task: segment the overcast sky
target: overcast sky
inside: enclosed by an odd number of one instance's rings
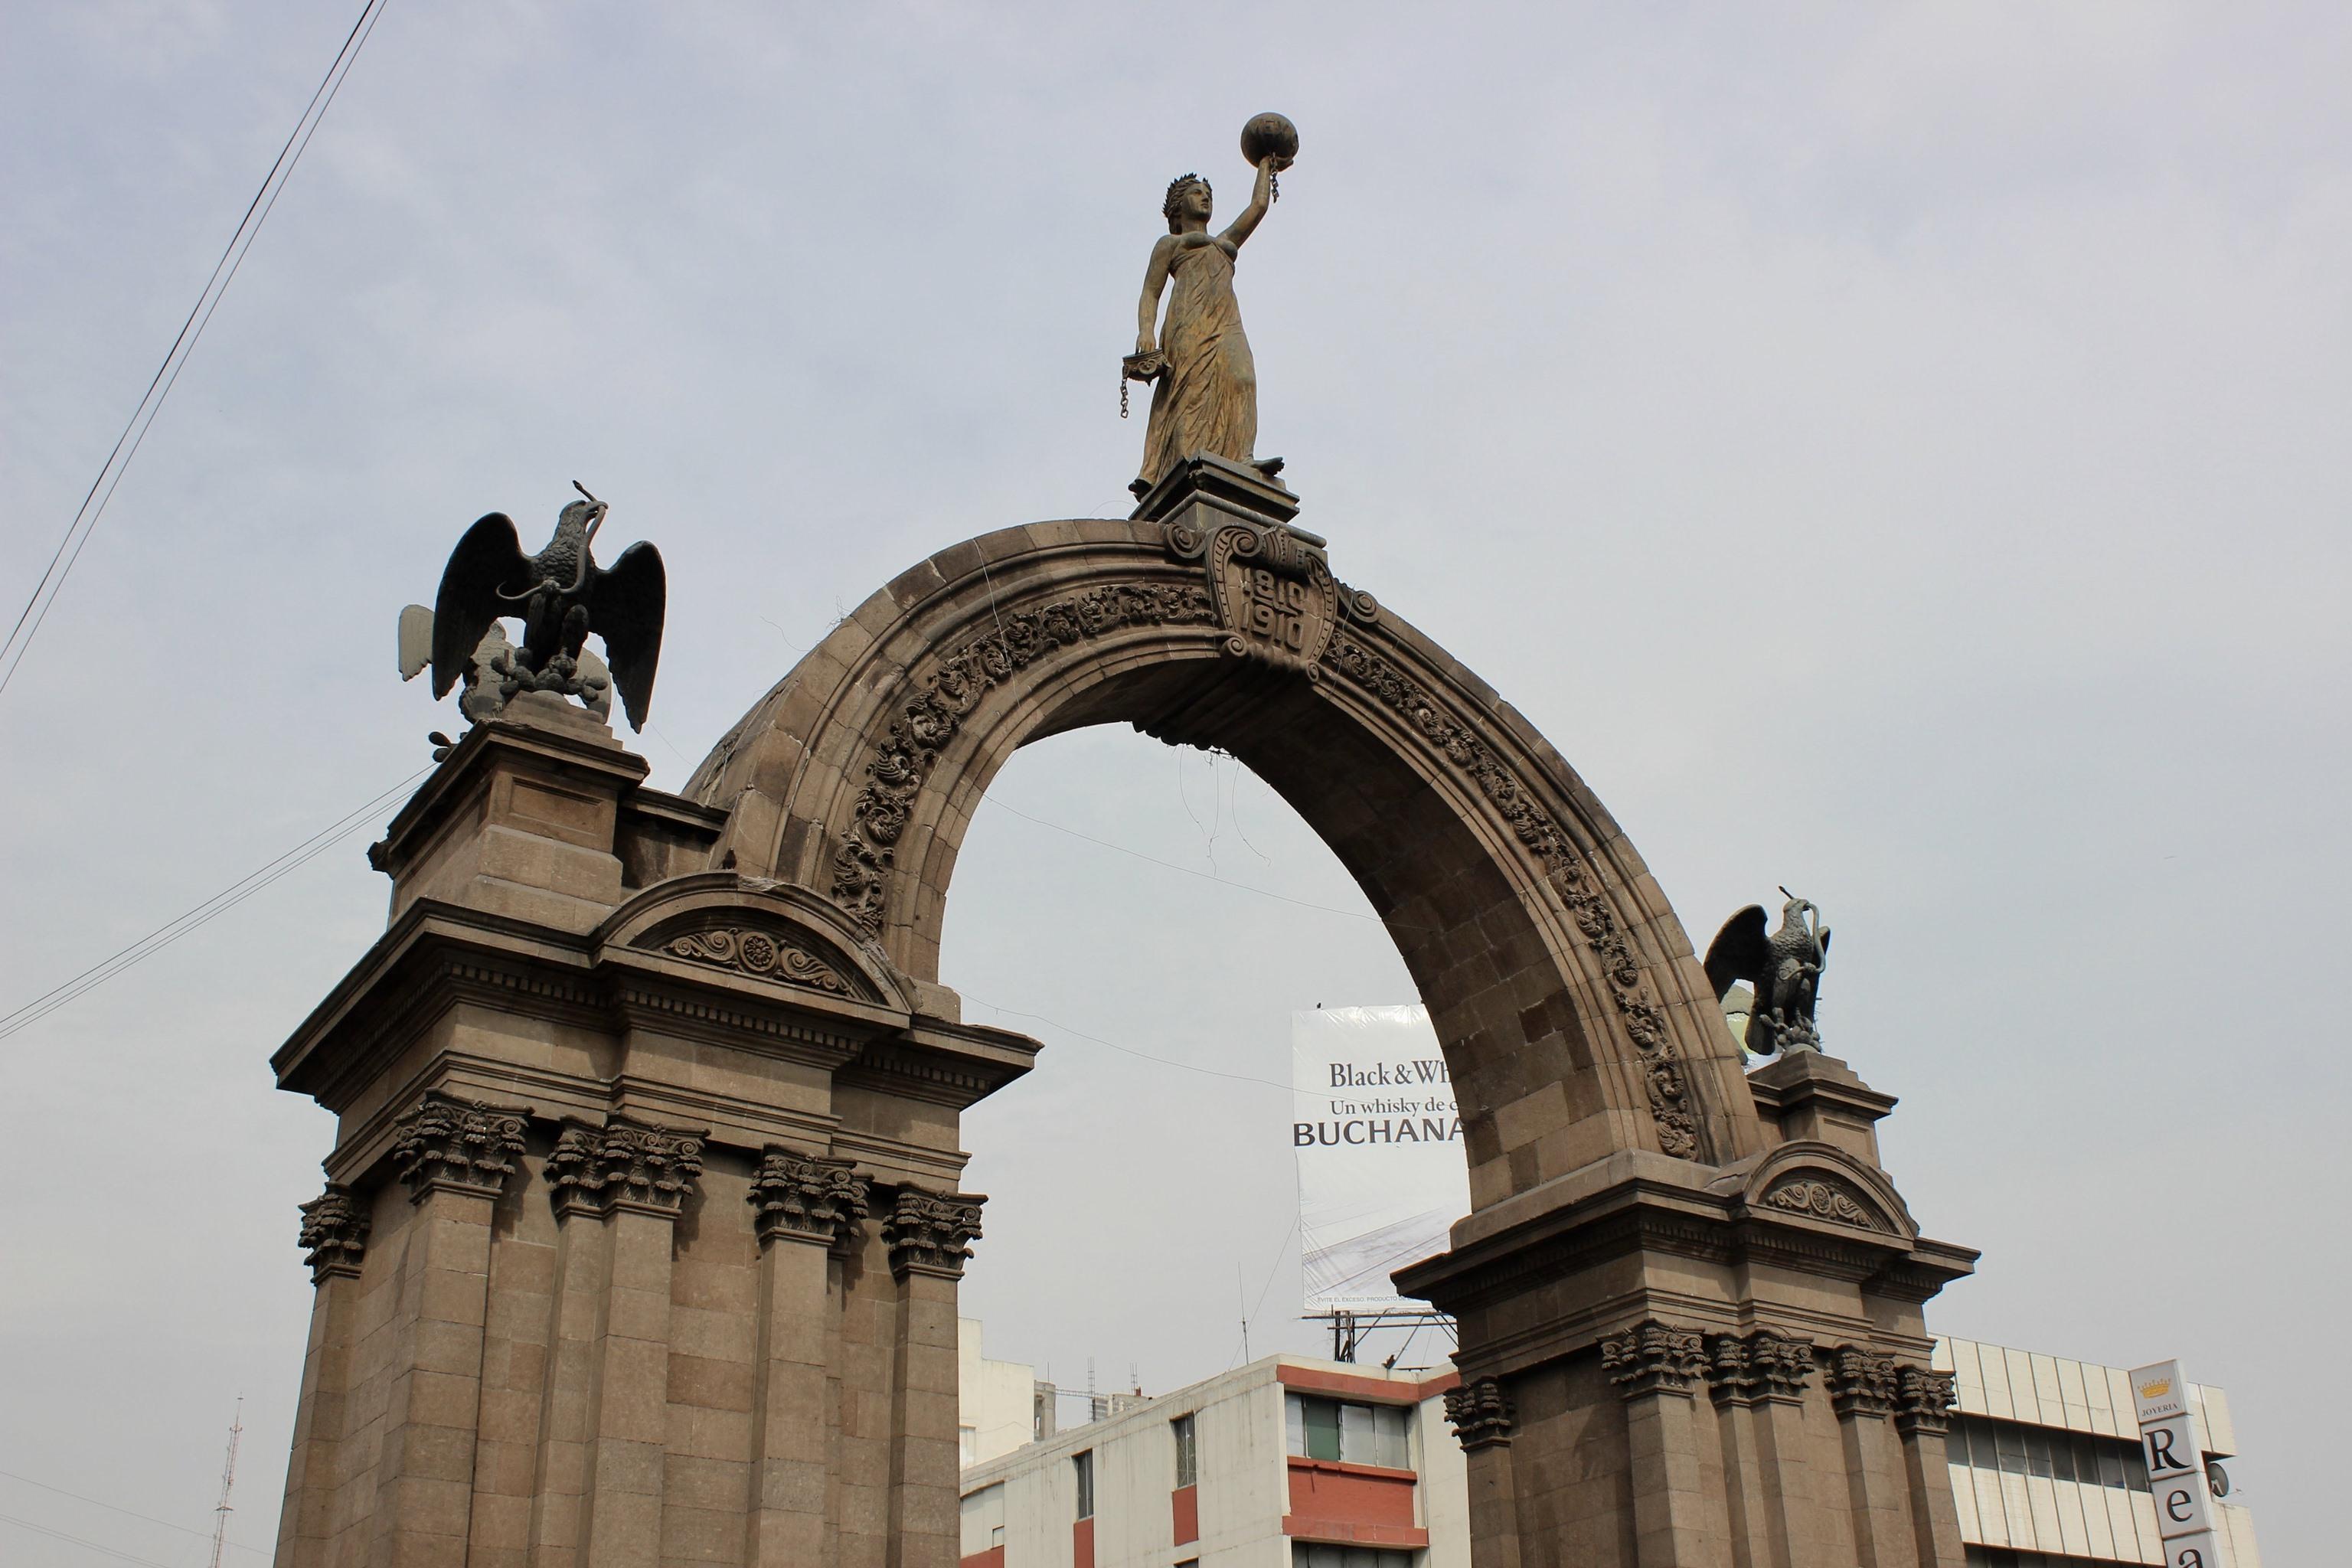
[[[1821,1014],[1828,1047],[1905,1103],[1883,1130],[1887,1165],[1929,1233],[1985,1250],[1979,1273],[1930,1306],[1937,1330],[2122,1365],[2172,1356],[2235,1399],[2242,1489],[2273,1562],[2325,1560],[2345,1255],[2347,489],[2352,351],[2352,14],[2340,5],[1647,6],[618,5],[394,0],[0,708],[0,1008],[13,1007],[142,935],[425,765],[425,731],[457,719],[394,671],[394,625],[476,515],[507,509],[535,545],[577,478],[614,504],[604,539],[659,542],[674,595],[647,757],[667,788],[803,649],[896,571],[968,535],[1027,520],[1124,513],[1144,426],[1117,418],[1115,376],[1169,177],[1202,170],[1228,216],[1247,190],[1237,129],[1267,107],[1297,121],[1304,151],[1236,279],[1261,376],[1261,430],[1343,575],[1426,630],[1517,702],[1612,806],[1700,942],[1782,881],[1822,905],[1838,933]],[[965,845],[943,960],[972,1017],[1035,1032],[1040,1069],[969,1117],[972,1186],[992,1197],[964,1296],[996,1354],[1165,1390],[1252,1353],[1316,1345],[1299,1302],[1285,1076],[1293,1008],[1412,1000],[1411,981],[1338,862],[1266,787],[1228,761],[1094,730],[1017,755]],[[332,1120],[271,1085],[265,1058],[383,927],[365,830],[120,980],[0,1044],[0,1514],[174,1568],[200,1562],[231,1404],[247,1399],[233,1562],[271,1540],[310,1293],[293,1238]],[[15,1],[0,19],[0,584],[12,619],[358,5]],[[116,1559],[0,1521],[0,1557],[74,1564]]]

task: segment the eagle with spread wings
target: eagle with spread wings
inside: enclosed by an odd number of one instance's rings
[[[500,668],[509,696],[530,689],[578,697],[583,689],[579,657],[591,632],[604,640],[613,680],[632,729],[641,732],[649,711],[666,612],[666,574],[659,552],[648,542],[631,544],[608,569],[595,564],[591,545],[609,507],[574,481],[583,499],[563,506],[551,543],[533,556],[523,553],[513,521],[499,511],[483,516],[462,536],[443,574],[433,613],[431,663],[434,697],[442,699],[467,671],[485,636],[502,616],[523,620],[525,637]]]
[[[1779,1051],[1818,1050],[1820,1043],[1814,1015],[1819,981],[1832,934],[1817,906],[1781,889],[1786,900],[1778,929],[1768,931],[1766,912],[1760,905],[1748,905],[1729,918],[1710,944],[1703,964],[1719,1003],[1738,983],[1746,981],[1756,992],[1744,1043],[1748,1050],[1762,1056]]]

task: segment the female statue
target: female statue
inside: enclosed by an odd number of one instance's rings
[[[1154,245],[1141,293],[1136,352],[1124,362],[1129,378],[1155,382],[1141,473],[1129,488],[1139,499],[1185,456],[1204,451],[1242,464],[1253,464],[1256,418],[1255,368],[1232,284],[1234,258],[1269,208],[1274,175],[1291,164],[1292,157],[1271,152],[1257,159],[1254,194],[1248,205],[1221,235],[1207,231],[1213,204],[1209,182],[1191,173],[1171,183],[1162,206],[1171,232]],[[1161,295],[1172,279],[1175,285],[1155,342],[1154,327]]]

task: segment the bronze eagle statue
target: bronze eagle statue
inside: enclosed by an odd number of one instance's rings
[[[1746,981],[1756,990],[1744,1045],[1756,1055],[1821,1048],[1814,1015],[1818,985],[1831,936],[1817,906],[1781,889],[1786,900],[1778,929],[1767,932],[1765,912],[1761,905],[1748,905],[1728,918],[1709,946],[1703,964],[1719,1004],[1736,984]]]
[[[583,499],[563,506],[552,540],[537,555],[523,554],[513,521],[502,512],[488,513],[469,528],[447,560],[430,624],[433,696],[442,699],[472,666],[484,637],[502,616],[519,616],[526,628],[521,647],[494,658],[505,699],[532,689],[580,697],[602,679],[581,669],[582,649],[592,631],[604,642],[612,679],[632,729],[641,732],[649,711],[666,612],[666,574],[659,552],[643,541],[625,549],[609,569],[596,566],[591,546],[609,507],[574,481]]]

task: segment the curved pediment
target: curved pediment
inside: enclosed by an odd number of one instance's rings
[[[1760,1159],[1741,1184],[1741,1201],[1752,1214],[1772,1217],[1788,1217],[1874,1232],[1905,1240],[1916,1239],[1919,1231],[1901,1198],[1885,1174],[1835,1145],[1824,1142],[1801,1140],[1781,1144]]]
[[[659,885],[621,907],[604,924],[601,947],[648,952],[777,986],[899,1008],[908,1006],[903,984],[847,924],[837,909],[804,889],[723,871],[677,879]]]

